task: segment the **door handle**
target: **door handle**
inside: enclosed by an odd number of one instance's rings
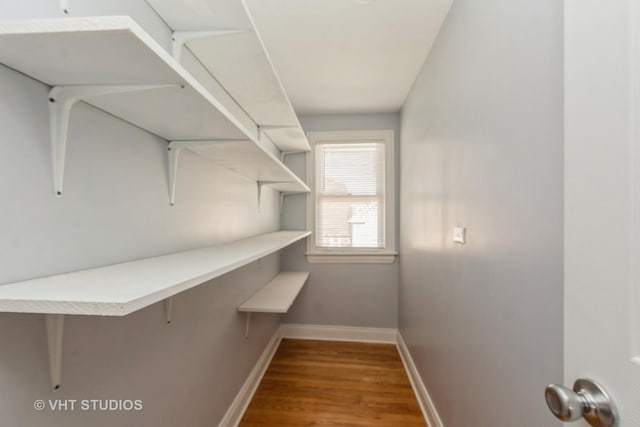
[[[590,379],[579,379],[574,383],[573,390],[563,385],[551,384],[546,387],[545,392],[546,403],[553,414],[559,419],[563,421],[574,421],[579,420],[582,416],[591,426],[598,427],[615,427],[619,425],[619,419],[616,407],[604,389],[597,383]]]

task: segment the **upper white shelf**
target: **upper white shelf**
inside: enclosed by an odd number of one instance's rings
[[[279,231],[216,246],[69,273],[4,285],[0,285],[0,312],[15,312],[57,314],[71,314],[123,316],[189,289],[279,250],[307,236],[311,232],[297,231]]]
[[[174,56],[179,57],[184,44],[198,59],[261,129],[264,134],[283,152],[309,151],[309,143],[270,59],[264,45],[248,11],[240,0],[194,0],[187,2],[177,2],[173,0],[146,0],[174,31]]]
[[[306,192],[309,188],[279,160],[259,144],[257,128],[249,130],[235,117],[168,53],[160,46],[129,17],[123,16],[106,17],[66,18],[18,21],[0,21],[0,62],[53,87],[73,87],[81,93],[83,86],[112,86],[117,87],[147,85],[156,87],[147,89],[82,97],[82,100],[170,141],[194,140],[233,141],[241,149],[235,150],[249,156],[263,170],[278,170],[277,176],[260,176],[261,181],[286,181],[295,191]],[[228,152],[229,164],[240,164],[244,159],[231,159],[234,149]],[[256,173],[244,174],[255,180]],[[64,143],[58,142],[59,149],[64,149]],[[64,168],[63,160],[58,166]]]
[[[251,139],[250,133],[160,46],[128,16],[109,17],[65,18],[18,21],[0,21],[0,62],[50,86],[87,85],[178,85],[172,87],[101,96],[86,100],[91,104],[168,140],[187,139]]]

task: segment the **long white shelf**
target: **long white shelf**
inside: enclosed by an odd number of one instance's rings
[[[277,251],[311,234],[303,231],[281,231],[261,235],[215,246],[64,274],[8,284],[0,285],[0,312],[12,312],[45,314],[51,386],[55,390],[60,389],[61,379],[64,321],[65,315],[90,315],[123,316],[163,300],[167,322],[171,322],[172,296],[187,290]]]
[[[309,272],[282,272],[238,307],[238,311],[243,312],[281,313],[286,313],[289,309],[309,277]]]
[[[0,312],[13,312],[57,314],[123,316],[187,290],[279,250],[307,236],[311,232],[297,231],[279,231],[215,246],[75,272],[4,285],[0,285]]]
[[[185,46],[192,52],[211,74],[254,121],[265,135],[283,152],[309,151],[309,143],[288,97],[279,79],[249,12],[241,0],[194,0],[187,2],[177,2],[173,0],[146,0],[174,31],[174,57],[179,58]]]
[[[260,142],[258,129],[248,129],[235,117],[167,52],[129,17],[124,16],[65,18],[18,21],[0,21],[0,62],[54,88],[50,95],[50,106],[52,113],[52,145],[56,193],[61,194],[66,144],[66,128],[69,114],[74,102],[84,101],[161,137],[170,141],[233,141],[234,149],[218,147],[219,154],[212,156],[215,160],[244,175],[265,182],[288,183],[288,191],[308,192],[309,188],[276,157],[264,148]],[[250,156],[253,169],[241,166]]]

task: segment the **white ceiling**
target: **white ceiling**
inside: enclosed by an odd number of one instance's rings
[[[400,109],[415,78],[442,24],[452,0],[245,0],[282,83],[294,107],[299,114],[326,114],[349,113],[393,112]]]

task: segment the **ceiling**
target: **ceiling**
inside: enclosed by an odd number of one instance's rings
[[[333,114],[394,112],[400,109],[417,74],[427,55],[453,0],[245,0],[281,81],[298,114]]]

